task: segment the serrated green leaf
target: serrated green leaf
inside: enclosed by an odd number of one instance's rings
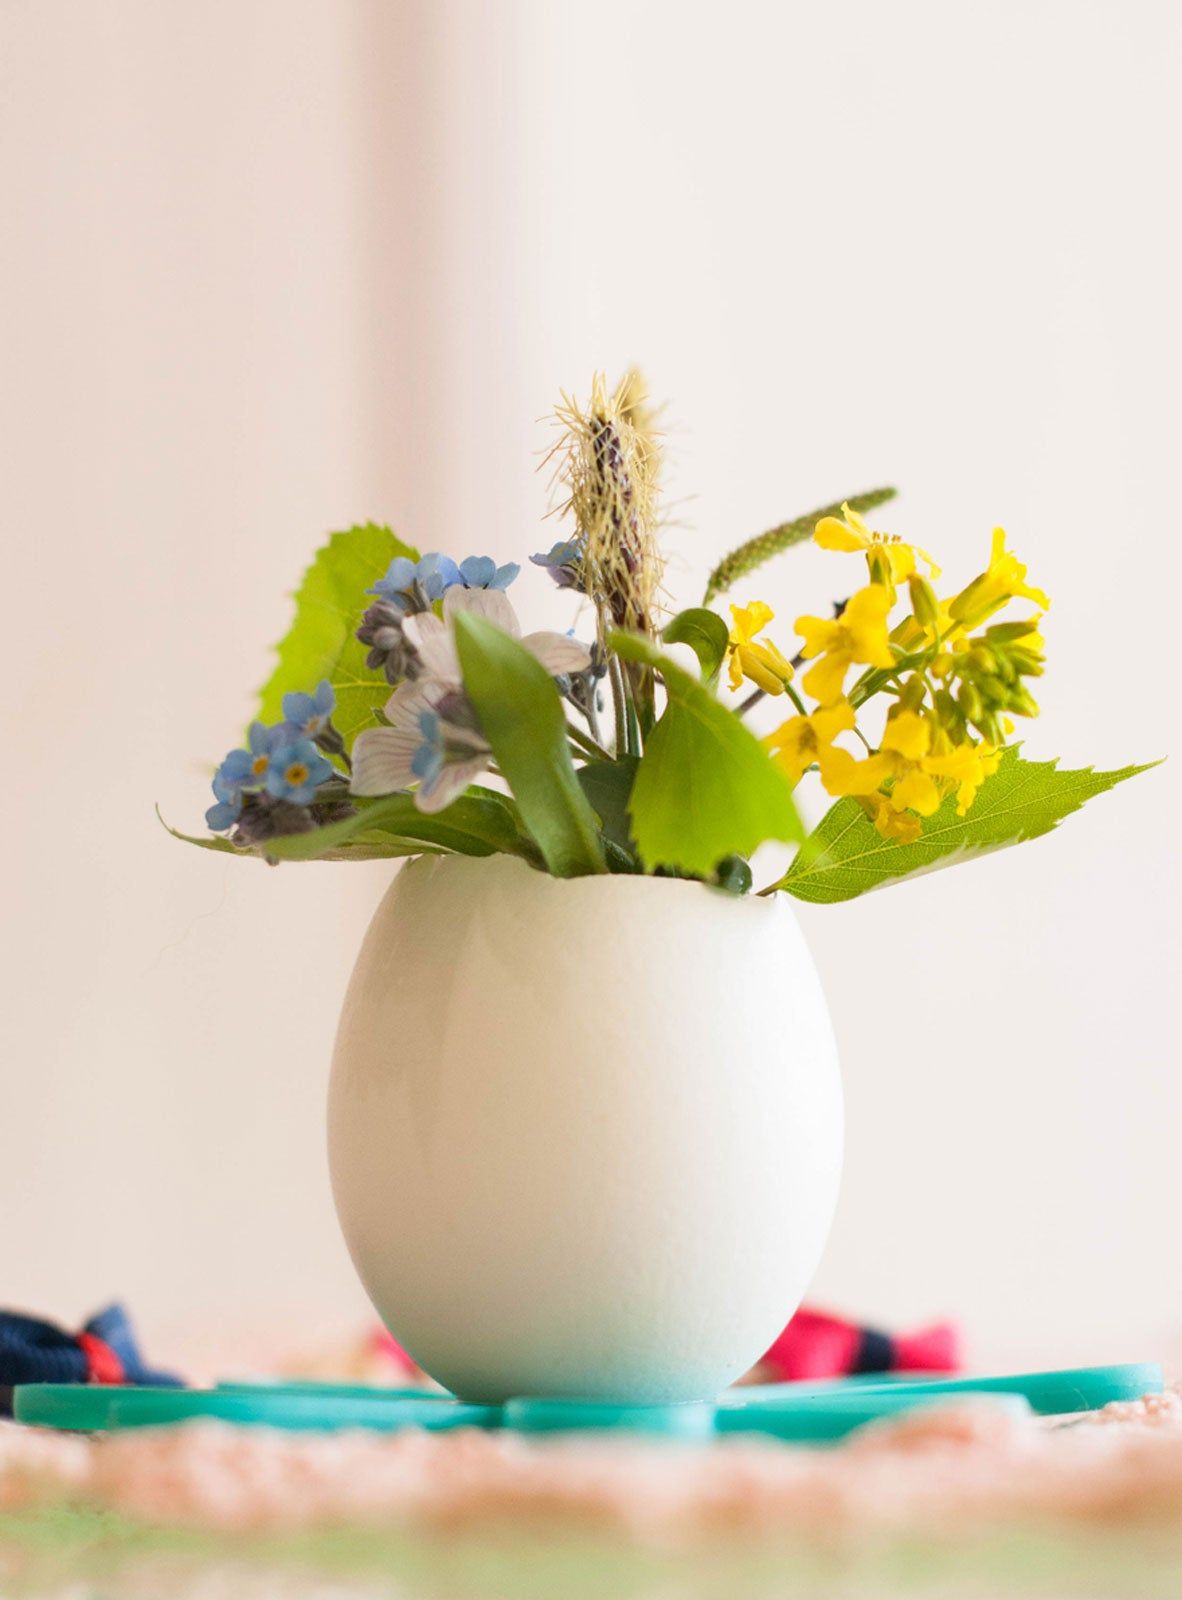
[[[374,724],[374,714],[387,700],[392,690],[382,674],[365,667],[367,649],[354,636],[362,613],[369,603],[365,591],[384,574],[396,555],[417,561],[420,553],[402,541],[387,527],[372,522],[333,534],[316,554],[295,595],[296,614],[288,633],[276,647],[278,663],[261,691],[257,717],[270,724],[282,719],[282,696],[289,691],[311,692],[323,678],[332,684],[338,701],[334,721],[350,750],[358,732]]]
[[[616,631],[608,642],[623,658],[643,662],[660,672],[669,700],[647,741],[630,797],[632,831],[646,868],[663,867],[701,876],[711,874],[724,856],[749,855],[766,840],[792,841],[803,837],[789,782],[742,720],[718,701],[711,689],[685,672],[648,639]]]
[[[698,656],[703,679],[710,682],[716,677],[727,650],[729,639],[729,629],[721,616],[705,607],[696,607],[681,611],[661,633],[665,643],[684,643],[690,645]]]
[[[776,555],[811,538],[817,522],[827,516],[840,516],[845,503],[861,515],[892,499],[897,491],[892,487],[883,487],[846,498],[846,502],[836,502],[779,525],[747,541],[728,554],[709,576],[703,603],[707,604]]]
[[[924,821],[922,836],[910,844],[884,840],[855,799],[842,799],[832,806],[798,852],[784,878],[774,886],[812,903],[837,903],[912,876],[955,864],[1047,833],[1090,798],[1157,764],[1135,765],[1109,772],[1059,769],[1056,761],[1037,762],[1023,760],[1014,746],[1006,750],[997,771],[985,781],[966,817],[957,817],[955,795],[948,796],[933,816]]]
[[[542,852],[548,871],[559,878],[607,871],[597,820],[578,782],[569,751],[565,711],[555,683],[542,665],[515,639],[486,620],[466,611],[457,611],[453,622],[464,686],[498,766],[512,792],[524,824]]]

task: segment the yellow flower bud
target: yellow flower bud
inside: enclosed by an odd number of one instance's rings
[[[939,723],[946,729],[959,730],[963,719],[962,708],[947,689],[939,689],[934,696],[934,707]],[[963,706],[963,685],[960,697]]]
[[[1039,715],[1039,706],[1023,685],[1019,686],[1010,696],[1007,708],[1022,716],[1035,717]]]
[[[908,579],[908,585],[913,611],[916,619],[935,634],[939,633],[939,614],[937,597],[930,583],[917,572]]]
[[[1016,673],[1025,676],[1039,676],[1043,674],[1045,664],[1042,658],[1032,651],[1020,646],[1012,646],[1008,654]]]
[[[960,708],[967,719],[975,722],[981,715],[984,708],[980,693],[972,683],[965,681],[959,687],[957,698]]]
[[[922,678],[917,674],[912,674],[905,683],[898,697],[899,708],[917,712],[922,705],[925,697],[926,687]]]
[[[1008,700],[1008,693],[1006,684],[997,676],[986,674],[977,679],[977,686],[984,697],[993,705],[1002,705]]]

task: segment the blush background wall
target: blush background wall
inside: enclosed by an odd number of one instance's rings
[[[116,1292],[129,1299],[161,1350],[212,1326],[238,1352],[282,1329],[289,1344],[327,1339],[367,1317],[333,1219],[323,1148],[323,1095],[336,1012],[360,934],[389,874],[382,865],[271,871],[182,849],[152,816],[199,825],[209,764],[235,739],[306,556],[324,530],[376,515],[422,546],[517,556],[550,543],[545,480],[535,472],[556,391],[639,360],[669,407],[671,599],[691,603],[716,552],[806,506],[886,479],[906,490],[890,518],[967,577],[999,520],[1055,598],[1033,754],[1113,766],[1177,749],[1179,243],[1176,196],[1182,20],[1172,4],[731,4],[723,16],[669,3],[372,3],[214,0],[200,7],[9,0],[0,10],[4,520],[3,1100],[0,1115],[0,1300],[74,1319]],[[1030,847],[802,919],[830,996],[844,1055],[850,1121],[846,1187],[813,1298],[892,1324],[957,1313],[981,1362],[1128,1359],[1182,1348],[1175,1271],[1179,1176],[1177,768],[1168,764]],[[835,558],[803,550],[754,584],[785,621],[832,598]],[[568,623],[563,603],[527,574],[514,593],[530,621]]]

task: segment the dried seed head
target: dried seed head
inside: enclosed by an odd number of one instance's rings
[[[661,453],[643,380],[631,370],[610,394],[601,374],[594,378],[588,406],[565,394],[556,414],[563,434],[555,449],[566,497],[561,509],[573,514],[581,553],[584,587],[595,605],[601,643],[611,625],[655,636],[654,610],[663,566],[655,540],[656,495]]]

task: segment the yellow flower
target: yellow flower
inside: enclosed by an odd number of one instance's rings
[[[775,617],[772,609],[760,600],[743,607],[731,606],[733,625],[728,641],[729,681],[732,690],[737,690],[746,677],[767,694],[778,695],[784,693],[784,686],[793,676],[793,667],[774,644],[767,640],[760,640],[755,637]]]
[[[881,756],[891,762],[894,781],[885,802],[897,812],[908,810],[925,817],[935,814],[948,787],[956,786],[959,816],[966,815],[986,777],[996,770],[1002,752],[990,744],[949,744],[946,734],[930,720],[907,708],[888,718],[881,745]]]
[[[938,778],[953,781],[957,786],[957,815],[963,817],[971,807],[982,784],[996,770],[1001,758],[1001,749],[985,744],[973,745],[963,744],[942,755],[928,757],[924,764],[927,772]]]
[[[875,795],[870,801],[874,824],[881,836],[890,842],[913,843],[922,834],[922,826],[918,818],[893,809],[887,797],[883,795]]]
[[[897,712],[888,719],[881,742],[881,750],[894,752],[910,761],[921,761],[931,749],[932,730],[930,723],[913,710],[905,709]]]
[[[876,573],[876,568],[882,568],[892,585],[908,580],[917,572],[917,556],[926,563],[932,578],[940,577],[940,569],[925,550],[902,540],[899,536],[872,532],[859,514],[843,502],[842,517],[825,517],[818,522],[814,531],[815,542],[825,549],[847,552],[860,552],[866,555],[872,578]]]
[[[818,767],[823,786],[834,797],[872,795],[893,773],[891,757],[876,754],[860,760],[833,743],[841,733],[852,731],[855,726],[855,712],[849,702],[843,699],[831,707],[818,709],[810,715],[799,715],[789,719],[764,740],[777,762],[795,784],[814,762]]]
[[[893,592],[884,585],[873,583],[853,595],[837,619],[823,619],[808,615],[797,618],[794,629],[805,640],[802,654],[807,659],[822,657],[803,678],[804,689],[824,707],[840,699],[849,666],[854,663],[890,668],[896,663],[889,642],[886,620],[893,603]]]
[[[1048,596],[1042,591],[1025,583],[1027,567],[1005,548],[1006,535],[1002,528],[994,528],[989,565],[987,569],[954,598],[949,608],[950,617],[970,629],[1014,598],[1029,599],[1045,611],[1051,605]]]
[[[815,711],[810,715],[798,715],[790,718],[764,739],[763,743],[772,753],[775,760],[793,782],[798,782],[807,768],[815,762],[822,763],[822,772],[832,756],[847,754],[833,749],[833,741],[842,733],[852,730],[855,725],[855,713],[848,701],[839,700],[835,705]]]
[[[873,795],[893,773],[891,758],[880,753],[858,759],[843,749],[835,747],[821,755],[819,760],[820,774],[823,785],[830,794],[836,797],[852,796],[865,797]]]

